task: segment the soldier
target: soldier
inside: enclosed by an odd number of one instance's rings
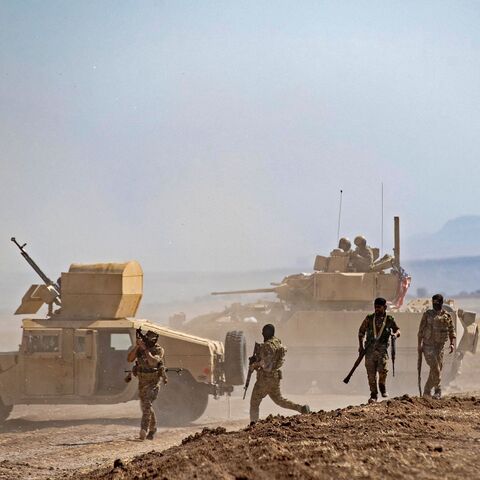
[[[356,272],[366,272],[370,271],[374,258],[373,253],[371,249],[367,244],[365,237],[359,235],[354,239],[354,243],[357,247],[354,252],[351,253],[350,257],[351,263],[353,267]]]
[[[278,405],[284,408],[295,410],[300,413],[309,413],[310,409],[308,405],[300,405],[286,399],[282,395],[280,389],[280,382],[282,378],[282,374],[280,369],[283,364],[286,350],[279,339],[274,336],[275,332],[275,326],[268,324],[262,328],[262,335],[265,342],[261,345],[259,357],[249,367],[257,371],[257,378],[252,393],[250,403],[250,418],[251,422],[256,422],[259,418],[259,410],[260,404],[263,398],[268,395]]]
[[[351,246],[351,242],[348,238],[344,237],[341,237],[338,244],[338,249],[342,250],[345,254],[349,254],[352,253]]]
[[[350,257],[350,256],[353,252],[351,249],[351,243],[349,239],[345,237],[343,237],[339,239],[338,247],[334,249],[330,252],[330,257],[337,256],[343,256]]]
[[[437,294],[432,297],[432,309],[427,310],[423,315],[420,324],[418,334],[418,346],[419,354],[423,353],[430,370],[429,376],[425,385],[423,396],[430,397],[432,388],[434,388],[434,398],[441,398],[441,388],[440,384],[443,361],[443,352],[445,343],[449,338],[450,342],[450,353],[453,353],[456,335],[452,319],[449,313],[442,308],[444,300],[442,294]]]
[[[365,362],[370,390],[370,396],[369,403],[376,402],[378,397],[377,382],[377,372],[378,374],[378,388],[383,398],[388,396],[386,386],[386,381],[388,370],[387,366],[388,356],[388,348],[391,334],[400,337],[400,331],[393,317],[386,314],[387,305],[385,298],[376,298],[374,302],[374,307],[375,313],[367,315],[360,327],[359,332],[359,352],[361,355],[366,347]],[[364,342],[365,333],[367,337],[365,347]]]
[[[142,338],[138,333],[135,347],[129,352],[127,358],[128,362],[136,362],[132,372],[138,377],[138,384],[140,404],[142,415],[139,439],[143,440],[147,439],[152,440],[156,432],[156,417],[152,405],[159,393],[159,383],[161,379],[165,385],[167,382],[167,378],[164,366],[164,349],[157,344],[158,336],[155,332],[149,331]]]

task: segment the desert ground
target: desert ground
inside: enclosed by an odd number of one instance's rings
[[[162,451],[154,451],[137,457],[129,463],[120,458],[112,465],[76,477],[82,480],[160,479],[209,479],[213,478],[230,479],[339,479],[396,478],[436,479],[479,478],[480,456],[480,401],[476,396],[462,397],[455,396],[439,400],[416,398],[406,396],[372,405],[363,405],[293,417],[275,416],[236,432],[229,432],[222,428],[205,428],[202,433],[185,438],[180,445]]]
[[[181,443],[182,439],[199,432],[206,427],[213,429],[219,427],[229,430],[237,430],[248,426],[248,400],[242,400],[239,392],[229,398],[211,399],[206,412],[199,420],[192,424],[176,428],[163,428],[158,431],[156,438],[152,441],[141,442],[137,440],[140,414],[138,402],[134,401],[122,405],[104,406],[16,406],[0,432],[0,479],[26,478],[40,480],[74,476],[80,471],[84,472],[103,465],[110,465],[119,457],[125,461],[143,453],[153,450],[160,451]],[[327,410],[364,401],[365,397],[314,395],[307,397],[292,396],[294,400],[303,403],[309,403],[314,410],[323,409]],[[267,398],[262,404],[261,415],[265,416],[269,414],[287,413],[276,406]]]
[[[284,417],[290,413],[278,408],[268,399],[262,403],[261,416],[275,415],[253,428],[248,427],[248,400],[241,400],[241,389],[237,389],[230,398],[211,399],[204,415],[194,423],[175,428],[161,428],[153,441],[137,441],[140,414],[138,402],[109,406],[39,406],[16,406],[0,431],[0,479],[26,478],[37,480],[84,477],[90,478],[192,478],[193,472],[200,478],[271,478],[269,464],[275,464],[274,478],[458,478],[459,474],[471,478],[478,478],[480,403],[478,391],[480,371],[475,358],[466,356],[462,374],[447,393],[467,397],[431,402],[415,399],[388,401],[374,407],[362,405],[368,396],[365,378],[365,393],[356,396],[315,394],[291,397],[294,401],[310,404],[313,414],[303,417]],[[2,319],[1,350],[14,350],[20,339],[20,320],[10,317]],[[459,306],[478,311],[478,299]],[[118,458],[123,467],[112,468]],[[208,455],[204,451],[211,447],[216,452]],[[355,375],[365,375],[361,367]],[[155,476],[161,470],[163,476]]]

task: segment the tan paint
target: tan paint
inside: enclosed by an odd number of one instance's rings
[[[224,312],[218,312],[183,321],[183,326],[179,325],[179,316],[173,317],[177,325],[189,332],[219,339],[224,337],[227,328],[245,331],[250,350],[254,342],[261,340],[261,328],[266,322],[276,325],[276,333],[289,350],[283,370],[286,385],[303,385],[304,391],[313,385],[323,385],[324,391],[341,388],[346,391],[342,380],[351,368],[358,352],[358,329],[366,315],[373,312],[373,302],[376,297],[383,297],[392,304],[398,295],[401,278],[392,266],[399,266],[400,250],[399,218],[394,217],[395,257],[385,257],[377,261],[368,273],[348,272],[348,253],[335,249],[330,257],[316,255],[313,272],[289,275],[274,287],[224,292],[230,294],[257,293],[273,292],[277,295],[278,301],[261,301],[257,304],[235,304],[226,308]],[[400,309],[390,308],[389,313],[394,316],[402,333],[397,345],[396,371],[406,384],[410,383],[410,392],[416,392],[417,333],[422,313],[432,305],[430,299],[414,300]],[[465,323],[456,355],[446,355],[444,374],[455,376],[464,353],[476,351],[478,339],[478,326],[473,313],[465,312],[460,321],[452,303],[452,313],[456,326]],[[364,383],[363,374],[357,373],[354,379]],[[264,307],[262,311],[255,312],[257,306]],[[259,323],[249,322],[253,316]]]
[[[61,308],[52,311],[54,297],[49,297],[44,285],[30,287],[17,313],[24,311],[36,313],[43,303],[49,303],[51,315],[45,318],[25,318],[22,323],[23,333],[20,352],[0,355],[0,395],[3,402],[8,405],[24,403],[114,403],[127,401],[136,397],[136,382],[124,383],[124,369],[132,366],[126,360],[127,352],[135,342],[135,330],[141,328],[144,332],[150,330],[159,333],[159,343],[165,350],[166,367],[182,368],[200,384],[206,384],[214,387],[224,382],[223,366],[224,348],[222,343],[177,331],[146,320],[133,318],[137,310],[143,294],[143,270],[137,261],[131,261],[126,263],[72,264],[69,271],[61,275]]]
[[[135,316],[141,300],[143,291],[143,272],[138,262],[133,261],[125,263],[88,264],[71,264],[69,272],[61,274],[61,288],[62,314],[71,318],[119,318]]]

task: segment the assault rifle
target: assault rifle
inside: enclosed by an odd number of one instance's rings
[[[126,373],[125,379],[124,379],[126,383],[128,383],[132,380],[132,376],[137,376],[136,368],[134,367],[130,370],[124,370],[124,373]],[[169,368],[171,367],[163,369],[168,373],[169,372],[175,372],[179,375],[183,372],[184,368]]]
[[[362,350],[359,355],[352,368],[347,376],[343,381],[346,384],[348,384],[353,374],[363,359],[365,355],[367,350],[372,344],[376,344],[378,341],[378,339],[373,339],[366,343],[366,344]],[[392,361],[393,377],[395,370],[396,343],[396,335],[391,335],[391,341],[392,339],[391,348]]]
[[[363,359],[366,353],[367,349],[368,348],[369,348],[372,343],[376,343],[377,342],[373,339],[374,340],[369,341],[359,353],[358,357],[349,373],[348,374],[343,381],[346,384],[348,384],[353,374]]]
[[[395,334],[392,334],[391,337],[391,350],[392,370],[392,375],[394,378],[395,374],[395,368],[396,348],[396,340],[397,338]]]
[[[253,354],[249,359],[249,363],[248,372],[245,384],[244,386],[244,390],[243,399],[245,399],[246,395],[249,385],[252,373],[254,372],[253,364],[259,361],[260,357],[260,344],[256,342],[255,343]]]
[[[136,337],[140,339],[145,345],[148,349],[152,347],[156,344],[158,340],[159,334],[154,332],[156,336],[155,338],[149,338],[145,332],[145,334],[143,333],[141,328],[137,328],[139,329],[136,329]]]
[[[419,349],[418,352],[417,365],[418,383],[419,395],[422,396],[421,378],[422,362],[422,357],[423,353],[422,349]]]

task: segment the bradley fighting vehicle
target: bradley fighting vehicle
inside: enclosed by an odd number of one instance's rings
[[[222,292],[214,292],[213,295],[237,295],[259,293],[275,293],[278,299],[247,304],[234,303],[222,312],[207,314],[188,320],[177,314],[170,318],[171,325],[188,332],[219,338],[229,329],[243,330],[250,350],[254,341],[259,339],[262,325],[272,322],[276,327],[277,334],[288,349],[285,364],[282,369],[285,387],[291,392],[340,391],[351,391],[361,385],[366,387],[366,377],[358,372],[347,387],[342,382],[358,354],[358,329],[365,316],[373,311],[373,300],[377,297],[387,298],[390,313],[394,315],[402,334],[396,344],[395,380],[389,379],[389,389],[394,393],[417,392],[417,332],[422,313],[431,306],[429,299],[416,299],[403,306],[404,299],[410,284],[410,278],[400,264],[400,243],[399,218],[395,216],[394,255],[378,258],[378,249],[373,249],[375,261],[368,271],[359,272],[352,268],[351,253],[335,249],[329,257],[316,256],[313,272],[290,275],[271,288]],[[444,381],[448,382],[456,376],[465,352],[476,352],[478,333],[475,313],[456,310],[452,303],[447,302],[444,307],[453,317],[457,332],[457,343],[455,355],[445,354]],[[426,380],[427,368],[424,363],[425,371],[422,376]]]
[[[55,283],[44,274],[24,249],[25,245],[20,245],[12,238],[23,256],[43,280],[43,284],[30,286],[15,314],[34,315],[45,303],[49,307],[47,316],[23,318],[20,351],[0,354],[0,423],[6,419],[15,404],[111,404],[129,401],[137,398],[137,381],[126,382],[124,371],[132,366],[126,362],[128,350],[135,344],[137,328],[144,332],[152,331],[158,334],[158,344],[164,348],[166,368],[177,369],[180,374],[170,373],[168,384],[161,387],[159,396],[154,405],[159,421],[164,424],[175,424],[193,421],[201,416],[206,408],[209,396],[217,397],[231,392],[234,385],[243,385],[245,368],[244,340],[240,331],[227,333],[228,351],[221,342],[180,332],[134,317],[142,298],[143,274],[141,266],[135,261],[123,263],[73,264]]]

